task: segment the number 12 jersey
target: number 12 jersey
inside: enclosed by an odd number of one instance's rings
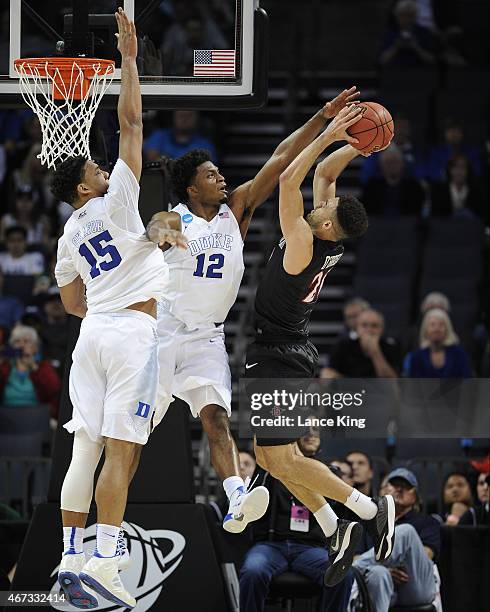
[[[189,330],[198,329],[224,322],[229,311],[236,299],[244,271],[243,252],[243,242],[237,220],[229,207],[225,204],[221,204],[215,217],[209,221],[193,214],[185,204],[179,204],[171,210],[181,216],[182,231],[188,240],[187,249],[183,250],[173,247],[165,252],[165,258],[170,270],[170,279],[169,288],[162,303],[163,308],[185,324]]]

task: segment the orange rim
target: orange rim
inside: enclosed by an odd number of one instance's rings
[[[86,97],[90,86],[89,80],[99,74],[107,76],[113,74],[115,69],[115,61],[106,59],[79,57],[74,58],[64,57],[43,57],[39,58],[21,58],[14,61],[14,66],[17,73],[24,76],[28,79],[37,77],[44,78],[51,78],[53,82],[53,99],[65,99],[65,92],[70,94],[71,99],[81,99]],[[85,78],[77,78],[76,86],[72,88],[72,78],[74,74],[79,75],[80,70]]]

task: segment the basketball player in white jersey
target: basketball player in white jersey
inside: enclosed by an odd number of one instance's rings
[[[64,427],[74,435],[72,460],[64,481],[61,494],[64,552],[59,569],[58,579],[71,604],[78,608],[87,609],[98,606],[97,600],[81,583],[123,608],[133,608],[137,602],[124,587],[117,573],[122,562],[120,528],[126,505],[129,482],[134,474],[142,447],[148,440],[151,419],[154,412],[158,375],[156,320],[156,305],[166,287],[168,272],[162,252],[146,238],[138,209],[139,186],[142,164],[141,94],[136,63],[137,43],[135,27],[120,8],[116,16],[118,27],[118,48],[122,56],[121,91],[118,104],[120,131],[119,157],[111,175],[101,170],[95,162],[79,157],[69,158],[59,165],[53,179],[53,192],[56,197],[70,203],[74,209],[59,240],[55,273],[66,312],[83,318],[70,373],[70,396],[73,406],[73,417]],[[84,529],[92,498],[94,474],[103,449],[105,461],[96,486],[97,522],[96,547],[94,556],[86,562],[83,546]],[[175,245],[185,246],[185,240],[176,232],[167,232],[160,237]]]
[[[243,242],[255,209],[269,198],[277,184],[279,176],[303,149],[316,138],[327,122],[359,95],[355,88],[344,91],[280,144],[266,164],[253,179],[238,187],[228,195],[226,181],[205,150],[193,150],[174,162],[171,173],[174,190],[181,203],[170,212],[157,213],[147,227],[149,239],[159,243],[159,231],[166,228],[181,230],[188,240],[188,248],[184,251],[171,247],[164,254],[170,269],[170,288],[159,307],[158,324],[160,367],[159,403],[162,397],[162,415],[172,400],[172,395],[187,401],[194,417],[199,416],[209,439],[212,464],[221,480],[231,504],[223,522],[224,530],[236,533],[243,531],[248,523],[261,517],[268,507],[268,490],[259,486],[249,492],[240,474],[238,452],[229,427],[231,404],[231,378],[224,338],[223,323],[236,298],[243,273]]]

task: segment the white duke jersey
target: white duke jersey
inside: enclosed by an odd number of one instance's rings
[[[175,317],[181,321],[191,330],[209,326],[211,324],[224,322],[229,311],[236,299],[244,271],[243,252],[243,241],[237,220],[229,207],[225,203],[221,205],[215,217],[210,222],[193,214],[186,205],[180,204],[171,210],[181,215],[182,231],[188,241],[187,250],[172,247],[163,254],[170,271],[169,288],[162,305]]]
[[[91,199],[82,207],[74,211],[66,223],[63,234],[59,240],[55,273],[58,285],[62,287],[70,283],[79,275],[85,284],[88,313],[114,312],[136,303],[152,299],[161,300],[168,281],[168,269],[160,248],[145,237],[145,229],[138,210],[139,185],[132,171],[122,159],[118,160],[109,178],[109,188],[104,196]]]

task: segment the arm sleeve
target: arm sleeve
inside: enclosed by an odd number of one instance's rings
[[[119,158],[116,163],[112,172],[109,178],[109,187],[108,191],[104,197],[107,213],[115,224],[122,229],[136,233],[144,233],[144,227],[138,209],[138,203],[140,188],[138,181],[130,168],[123,160]]]
[[[71,254],[65,241],[64,236],[61,236],[58,242],[57,260],[55,270],[55,275],[58,286],[62,287],[71,283],[79,274],[75,268]]]
[[[105,198],[109,211],[112,212],[120,208],[125,208],[133,212],[138,212],[138,203],[140,188],[138,181],[130,168],[120,157],[116,163],[112,172],[109,178],[109,188]]]

